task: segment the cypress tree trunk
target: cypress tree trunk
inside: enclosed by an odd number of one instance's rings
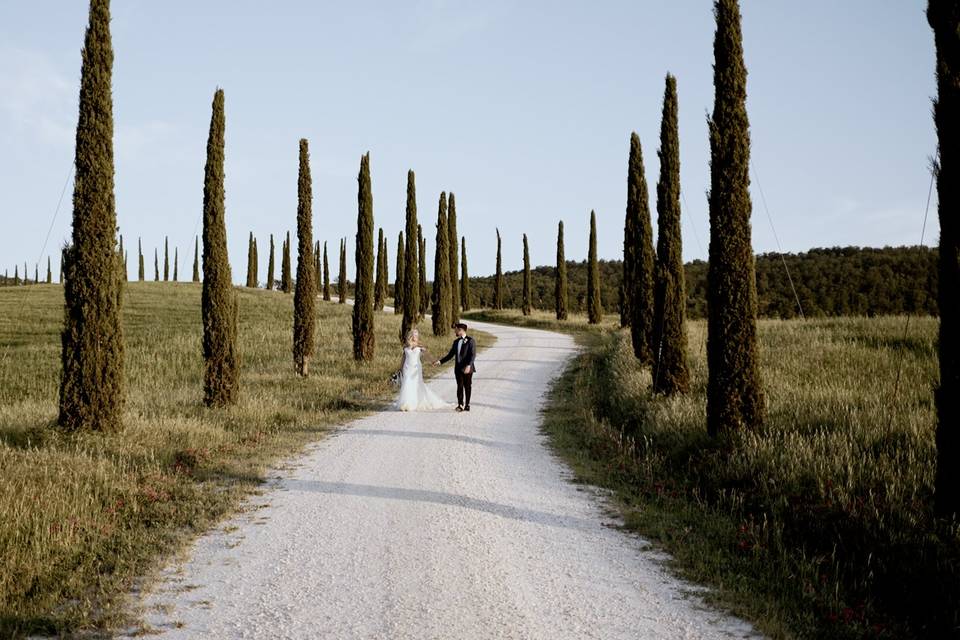
[[[403,293],[405,288],[404,279],[405,273],[405,252],[404,233],[400,232],[398,238],[398,243],[396,259],[396,278],[394,288],[394,311],[395,315],[402,314],[404,311]]]
[[[666,75],[659,154],[660,164],[660,175],[657,185],[658,230],[654,333],[656,338],[655,361],[653,372],[653,388],[657,392],[669,395],[688,392],[689,388],[689,371],[687,367],[687,340],[685,328],[685,306],[686,300],[680,218],[680,166],[676,80],[671,74]]]
[[[51,285],[52,281],[52,269],[51,260],[49,256],[48,257],[48,266],[47,270],[46,283]]]
[[[358,229],[356,239],[356,279],[354,299],[353,320],[354,358],[359,361],[369,361],[373,359],[375,346],[374,321],[374,300],[375,296],[374,285],[374,221],[369,152],[361,158],[361,164],[358,180]]]
[[[494,284],[494,300],[493,308],[497,310],[503,309],[503,289],[504,283],[502,269],[502,246],[501,237],[499,233],[499,229],[496,229],[497,241],[496,270]]]
[[[462,267],[460,291],[461,297],[461,307],[464,312],[469,311],[471,307],[467,255],[465,241],[465,237],[461,237],[461,263]]]
[[[158,251],[155,247],[155,281],[159,281],[160,280],[160,276],[158,256]]]
[[[950,517],[960,513],[960,468],[955,463],[960,454],[960,336],[960,298],[956,295],[960,287],[960,182],[960,127],[957,115],[960,103],[960,9],[955,1],[930,0],[927,9],[928,22],[933,30],[936,48],[936,68],[938,95],[934,103],[934,117],[939,143],[939,157],[936,176],[939,199],[938,211],[941,230],[938,263],[938,300],[940,319],[938,346],[940,381],[935,393],[938,420],[936,433],[937,465],[935,480],[935,507],[939,516]]]
[[[329,265],[328,261],[327,242],[324,242],[323,261],[323,300],[328,302],[332,300],[331,294]]]
[[[175,247],[175,252],[173,264],[173,281],[176,282],[178,281],[178,249],[179,248]]]
[[[169,262],[168,239],[165,235],[165,240],[164,244],[165,248],[165,253],[163,273],[163,278],[164,282],[169,281],[169,272],[170,274]]]
[[[568,319],[568,314],[567,310],[568,300],[567,267],[565,258],[564,235],[563,222],[560,221],[558,227],[557,254],[557,260],[555,272],[555,303],[556,319],[562,321]]]
[[[224,95],[222,89],[217,89],[213,101],[211,122],[207,146],[203,206],[203,275],[202,298],[204,372],[204,404],[219,407],[235,404],[238,398],[240,359],[237,341],[238,305],[232,282],[231,270],[228,256],[225,224],[224,179]]]
[[[522,312],[525,317],[531,314],[531,281],[529,252],[527,235],[523,233],[523,255],[524,265],[523,280],[522,303]]]
[[[420,246],[418,231],[415,183],[415,174],[411,169],[408,173],[406,208],[406,227],[405,232],[406,244],[404,252],[403,285],[403,315],[399,338],[402,344],[409,330],[416,324],[418,318],[420,306],[420,295],[419,286],[420,278],[418,257]]]
[[[430,297],[427,292],[426,267],[426,241],[422,233],[422,227],[418,223],[418,228],[419,250],[418,254],[419,268],[419,281],[418,285],[420,304],[417,322],[422,321],[426,314],[430,303]]]
[[[448,214],[447,218],[448,230],[448,245],[449,261],[451,314],[449,318],[451,326],[459,321],[461,304],[458,271],[460,264],[458,253],[459,237],[457,229],[455,199],[454,193],[450,192],[448,199]]]
[[[630,313],[631,337],[635,355],[642,365],[653,364],[656,348],[654,330],[654,258],[648,192],[639,136],[632,132],[629,164],[627,221],[630,249],[625,249],[625,263],[628,257],[632,264],[624,268],[625,284],[623,291],[623,303]]]
[[[290,293],[292,289],[291,258],[290,254],[291,250],[290,239],[290,234],[288,230],[283,247],[282,256],[281,286],[284,293]]]
[[[195,283],[200,283],[199,251],[199,238],[195,236],[195,255],[193,263],[193,267],[192,280]]]
[[[273,290],[274,286],[275,272],[274,268],[275,260],[275,247],[273,234],[270,234],[270,243],[267,272],[266,290]]]
[[[298,259],[294,297],[293,356],[296,374],[306,377],[309,373],[309,361],[314,351],[315,311],[315,298],[316,292],[315,267],[312,252],[313,248],[312,229],[312,180],[310,172],[308,142],[305,138],[299,140],[298,204],[297,217]]]
[[[754,260],[751,242],[749,178],[749,124],[746,108],[746,71],[743,60],[740,12],[738,0],[715,0],[717,26],[714,48],[715,106],[709,125],[711,153],[711,185],[709,199],[711,230],[707,282],[708,335],[707,346],[708,365],[707,416],[708,433],[715,435],[726,430],[757,427],[763,423],[765,410],[759,371],[759,359],[755,325],[757,306]]]
[[[338,282],[338,304],[346,304],[347,288],[347,270],[346,266],[347,262],[346,253],[346,240],[345,238],[341,240],[340,261],[340,266]]]
[[[598,324],[602,321],[603,313],[600,296],[600,281],[597,251],[597,236],[595,212],[591,210],[588,265],[587,299],[588,309],[588,320],[590,324]]]
[[[252,232],[250,232],[248,240],[247,270],[246,281],[246,288],[256,287],[254,279],[255,278],[254,271],[255,267],[254,250],[254,242]]]
[[[142,243],[140,238],[138,238],[138,280],[142,282],[145,278],[144,260],[142,250]],[[62,265],[61,270],[62,272]]]
[[[386,249],[383,229],[380,227],[378,235],[378,242],[375,273],[376,271],[376,279],[374,289],[374,311],[383,311],[385,303],[387,285],[385,269],[386,265]]]
[[[439,199],[435,257],[435,265],[433,285],[431,300],[432,328],[435,336],[444,336],[449,334],[451,323],[450,314],[452,306],[450,295],[450,271],[449,234],[447,215],[447,200],[446,193],[442,192]]]

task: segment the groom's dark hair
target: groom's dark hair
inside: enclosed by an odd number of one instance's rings
[[[465,331],[468,329],[467,324],[463,323],[456,323],[458,324],[454,324],[455,328],[462,329]]]

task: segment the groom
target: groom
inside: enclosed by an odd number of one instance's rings
[[[470,403],[472,387],[472,377],[475,370],[474,362],[475,358],[475,344],[473,339],[467,335],[467,325],[463,323],[457,323],[455,326],[457,338],[454,342],[448,354],[441,359],[434,362],[434,366],[438,366],[455,357],[455,372],[457,384],[457,394],[458,402],[457,411],[470,411]]]

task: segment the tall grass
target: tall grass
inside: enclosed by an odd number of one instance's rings
[[[292,296],[265,290],[239,289],[242,372],[239,406],[215,411],[202,406],[200,285],[191,283],[130,283],[126,285],[124,315],[128,393],[123,432],[115,435],[88,433],[66,435],[51,426],[56,419],[63,295],[59,284],[0,289],[0,630],[0,637],[14,637],[36,632],[70,634],[85,629],[127,624],[123,595],[165,557],[232,510],[258,484],[268,466],[319,437],[333,425],[379,408],[391,392],[388,375],[399,366],[398,316],[377,314],[378,351],[374,362],[359,365],[352,358],[351,308],[330,303],[317,305],[317,348],[309,379],[294,375],[292,353]],[[421,332],[434,354],[450,345],[426,332]],[[480,334],[481,346],[493,338]]]
[[[650,370],[637,368],[627,332],[613,330],[579,334],[585,348],[555,387],[544,425],[558,449],[584,479],[616,489],[629,526],[662,543],[675,557],[675,565],[684,575],[717,587],[712,597],[741,615],[748,616],[773,637],[955,637],[960,603],[960,539],[956,527],[933,520],[932,495],[935,464],[933,388],[937,375],[935,318],[911,318],[908,331],[903,317],[759,321],[763,382],[768,397],[769,417],[765,428],[714,440],[707,437],[705,419],[706,367],[704,322],[688,322],[692,389],[689,395],[667,398],[650,394]]]

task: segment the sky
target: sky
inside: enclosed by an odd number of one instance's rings
[[[313,182],[314,238],[328,241],[333,266],[341,237],[348,237],[349,273],[353,274],[358,175],[361,154],[370,151],[375,221],[388,235],[391,280],[398,234],[403,229],[407,169],[416,171],[418,213],[427,238],[430,272],[440,191],[456,193],[459,232],[466,236],[470,273],[481,276],[494,272],[496,227],[504,236],[504,270],[522,268],[522,233],[528,233],[533,265],[555,263],[557,221],[564,220],[567,258],[586,258],[590,210],[597,212],[599,257],[621,259],[630,131],[641,136],[654,228],[660,121],[665,73],[677,76],[680,116],[683,255],[686,260],[707,258],[709,165],[707,116],[713,105],[712,49],[715,21],[709,0],[463,2],[451,0],[333,2],[230,0],[113,0],[115,175],[118,224],[130,254],[130,275],[136,277],[136,241],[141,237],[150,278],[153,249],[162,248],[165,234],[180,251],[181,278],[189,277],[194,237],[200,230],[205,149],[213,92],[221,86],[226,98],[226,219],[234,282],[245,281],[247,236],[257,236],[263,279],[270,236],[296,232],[298,140],[309,139]],[[803,251],[812,247],[914,245],[920,242],[936,138],[930,111],[935,89],[933,40],[921,0],[741,0],[753,169],[753,243],[756,251]],[[79,0],[0,0],[0,271],[53,260],[56,275],[60,246],[70,238],[73,153],[81,56],[88,4]],[[938,236],[935,189],[923,243],[935,246]]]

